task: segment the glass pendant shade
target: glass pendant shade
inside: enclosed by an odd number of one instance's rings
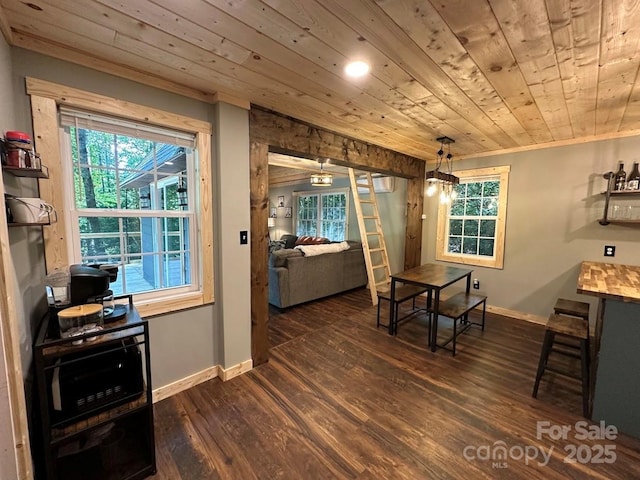
[[[327,187],[332,185],[333,179],[333,174],[323,173],[323,164],[327,161],[323,159],[317,160],[320,164],[320,173],[311,174],[310,178],[310,182],[312,186],[319,187]]]

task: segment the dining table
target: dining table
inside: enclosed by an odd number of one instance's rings
[[[470,293],[472,269],[468,269],[439,264],[428,263],[396,273],[391,275],[390,294],[390,305],[395,305],[395,292],[397,283],[413,285],[426,288],[428,292],[427,307],[427,315],[433,314],[434,319],[430,333],[429,343],[432,353],[437,349],[437,332],[440,295],[443,289],[466,278],[466,293]],[[397,321],[394,308],[389,308],[389,335],[395,335],[397,331]]]

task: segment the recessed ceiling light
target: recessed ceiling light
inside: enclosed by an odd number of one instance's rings
[[[368,64],[362,61],[354,61],[347,64],[345,68],[345,72],[348,76],[357,78],[358,77],[362,77],[368,73],[370,68]]]

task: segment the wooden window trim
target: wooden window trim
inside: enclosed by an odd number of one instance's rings
[[[498,211],[496,229],[496,253],[495,258],[489,259],[484,259],[478,256],[467,256],[450,254],[446,252],[446,228],[449,206],[440,204],[438,210],[436,249],[436,260],[490,268],[502,269],[504,262],[504,246],[506,223],[506,216],[508,192],[508,186],[510,166],[500,166],[487,168],[466,170],[453,173],[461,179],[477,177],[499,176],[500,185],[500,193],[498,199],[499,204]]]
[[[57,113],[57,105],[64,105],[177,129],[195,134],[198,152],[197,181],[199,189],[199,216],[201,220],[198,232],[201,264],[200,277],[201,285],[199,291],[163,300],[149,301],[136,305],[142,317],[181,310],[214,302],[212,191],[211,164],[211,138],[212,128],[210,123],[168,112],[33,78],[26,77],[26,90],[31,99],[34,138],[36,149],[49,170],[49,179],[41,179],[39,183],[41,199],[57,207],[58,212],[63,212],[64,193],[56,180],[62,173],[62,160]],[[57,222],[44,228],[45,259],[47,272],[69,265],[65,214],[59,214]]]

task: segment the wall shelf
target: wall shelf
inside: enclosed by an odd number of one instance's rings
[[[640,190],[613,190],[615,180],[615,176],[613,172],[608,172],[602,176],[607,180],[607,190],[600,193],[605,197],[605,201],[602,218],[598,220],[598,224],[605,226],[610,224],[626,226],[635,226],[640,225],[640,218],[610,218],[610,201],[612,198],[631,197],[640,197]]]
[[[19,177],[38,178],[42,178],[46,179],[49,178],[49,174],[48,169],[45,165],[41,165],[41,168],[29,168],[17,167],[6,165],[2,165],[2,170],[14,176]]]

